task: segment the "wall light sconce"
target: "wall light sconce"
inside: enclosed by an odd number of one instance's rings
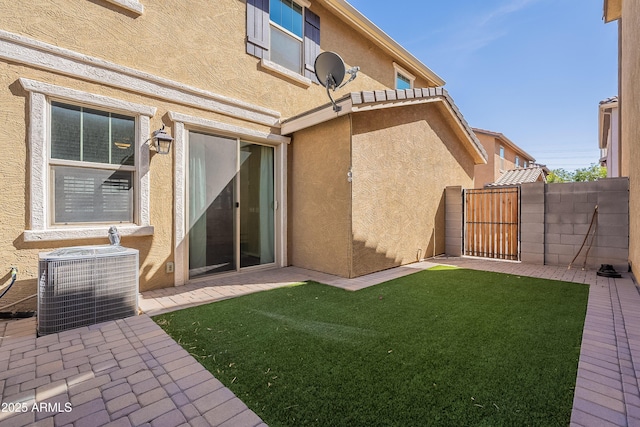
[[[155,147],[156,152],[159,154],[168,154],[170,151],[171,144],[174,138],[167,134],[164,129],[165,127],[163,124],[162,128],[154,131],[151,138]]]

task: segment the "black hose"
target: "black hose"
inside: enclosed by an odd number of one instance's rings
[[[592,217],[591,222],[582,244],[580,248],[573,259],[568,265],[568,269],[571,269],[573,263],[575,262],[587,241],[588,238],[594,225],[594,220],[595,222],[598,212],[598,205],[596,205]],[[595,223],[595,229],[587,251],[585,256],[585,260],[583,266],[583,270],[585,269],[587,258],[597,231],[597,220]]]
[[[11,282],[5,290],[0,295],[0,299],[9,291],[15,282],[17,277],[17,269],[16,267],[12,267],[11,270],[11,275],[12,279]]]

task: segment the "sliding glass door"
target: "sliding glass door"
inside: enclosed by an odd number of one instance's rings
[[[240,267],[274,263],[274,163],[273,148],[249,143],[240,142],[240,155],[241,161],[239,179],[240,189]]]
[[[215,273],[236,270],[240,268],[275,263],[274,199],[274,148],[241,141],[232,138],[189,132],[189,278]]]

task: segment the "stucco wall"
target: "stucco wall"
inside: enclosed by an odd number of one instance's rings
[[[85,91],[90,93],[158,107],[158,113],[151,121],[151,129],[157,129],[162,125],[167,111],[180,108],[185,112],[197,114],[214,119],[221,119],[219,115],[198,112],[194,109],[176,106],[120,90],[80,81],[29,68],[0,62],[0,97],[3,101],[1,113],[4,131],[0,139],[0,149],[11,154],[0,157],[0,168],[3,180],[3,204],[5,208],[0,211],[0,242],[1,276],[13,265],[19,268],[18,280],[15,286],[0,302],[0,307],[35,292],[35,280],[38,270],[38,254],[66,246],[108,244],[106,230],[103,238],[92,239],[27,242],[24,238],[24,231],[29,228],[29,213],[30,209],[29,188],[30,167],[26,126],[29,105],[28,94],[16,80],[21,77]],[[165,262],[173,260],[173,177],[171,173],[173,166],[173,152],[165,156],[152,153],[149,166],[150,192],[150,222],[154,227],[154,236],[123,237],[122,245],[140,250],[140,289],[145,290],[173,285],[173,274],[165,273]],[[31,300],[31,309],[35,309],[35,300]]]
[[[443,253],[445,249],[444,189],[448,186],[457,185],[467,187],[472,186],[473,160],[452,130],[449,115],[443,115],[440,103],[419,105],[353,114],[353,146],[352,151],[353,187],[353,262],[352,273],[353,277],[396,266],[413,262],[420,259]]]
[[[487,164],[476,165],[474,173],[474,188],[482,188],[487,184],[492,183],[498,180],[504,171],[516,169],[515,160],[518,155],[521,168],[525,160],[529,164],[532,160],[516,150],[511,146],[493,135],[487,134],[480,132],[476,132],[476,135],[488,154],[488,159]],[[500,146],[504,146],[504,164],[501,169],[500,154]]]
[[[315,84],[308,88],[259,67],[260,60],[245,53],[246,37],[246,2],[242,0],[190,0],[175,2],[158,1],[144,2],[144,14],[136,16],[119,7],[103,1],[73,0],[49,0],[33,2],[17,2],[13,0],[0,0],[1,29],[78,52],[93,56],[206,90],[280,111],[286,118],[327,101],[323,88]],[[358,78],[349,86],[349,90],[370,90],[395,87],[393,59],[326,10],[319,1],[313,1],[310,9],[321,17],[321,50],[337,51],[349,66],[357,65],[362,68]],[[427,81],[419,79],[415,82],[416,87],[427,87]]]
[[[496,181],[496,176],[500,177],[497,168],[500,166],[496,164],[496,139],[494,136],[488,135],[482,133],[476,132],[477,137],[487,153],[487,163],[485,164],[475,165],[474,170],[474,188],[483,188],[486,184],[491,183]]]
[[[289,177],[288,181],[289,225],[288,235],[289,243],[289,263],[296,266],[329,273],[349,278],[350,265],[351,207],[351,185],[346,178],[350,167],[350,120],[347,115],[337,119],[296,133],[289,149]]]
[[[621,70],[620,77],[621,143],[623,152],[622,175],[628,175],[630,180],[629,208],[630,216],[630,225],[629,259],[636,277],[640,269],[640,214],[640,166],[640,146],[638,142],[640,138],[640,103],[638,99],[640,92],[640,50],[637,45],[640,38],[640,4],[636,1],[623,1],[622,11]]]
[[[281,113],[283,119],[328,102],[325,90],[317,84],[306,86],[261,68],[259,59],[246,54],[246,2],[241,0],[218,0],[214,4],[208,0],[164,1],[143,1],[144,13],[138,16],[106,1],[72,0],[43,0],[35,2],[0,0],[0,30],[67,50],[70,55],[82,54],[141,72],[185,86],[191,101],[168,99],[149,91],[117,84],[91,81],[100,78],[100,73],[92,74],[90,78],[73,77],[73,73],[51,71],[12,60],[0,60],[0,115],[3,125],[0,147],[5,155],[0,160],[4,185],[2,202],[5,207],[0,213],[0,278],[14,265],[19,268],[19,279],[14,290],[3,299],[0,306],[35,290],[38,253],[73,245],[105,244],[107,239],[89,239],[40,242],[26,242],[23,233],[29,226],[29,178],[30,174],[27,128],[29,121],[28,95],[17,80],[25,78],[156,108],[158,112],[150,119],[150,129],[154,130],[165,124],[170,135],[174,135],[174,125],[168,117],[170,111],[257,131],[278,134],[278,128],[215,112],[207,107],[210,97],[202,95],[199,91],[224,96]],[[174,285],[174,275],[165,273],[165,263],[174,260],[174,190],[176,158],[174,147],[168,156],[151,154],[149,169],[150,193],[150,224],[155,228],[152,236],[123,238],[122,245],[140,250],[140,289],[146,290]],[[313,1],[311,9],[321,17],[321,50],[336,50],[349,66],[358,65],[362,68],[357,79],[349,85],[348,90],[368,90],[392,88],[394,84],[393,58],[327,11],[320,2]],[[304,182],[305,153],[292,151],[292,159],[303,158],[294,176]],[[346,173],[342,165],[328,165],[339,169],[341,186]],[[334,157],[333,145],[320,152]],[[306,236],[303,232],[293,246],[297,248]],[[341,264],[336,271],[346,275],[347,267]],[[428,82],[419,78],[415,86],[428,86]],[[320,192],[327,191],[320,182],[313,182]],[[309,167],[320,166],[316,157]],[[61,52],[56,60],[61,60],[67,53]]]

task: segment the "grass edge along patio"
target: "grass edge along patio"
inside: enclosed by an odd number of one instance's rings
[[[279,289],[162,315],[154,320],[270,425],[456,425],[501,424],[568,425],[570,417],[588,292],[586,285],[478,271],[437,267],[352,293],[314,282]]]

